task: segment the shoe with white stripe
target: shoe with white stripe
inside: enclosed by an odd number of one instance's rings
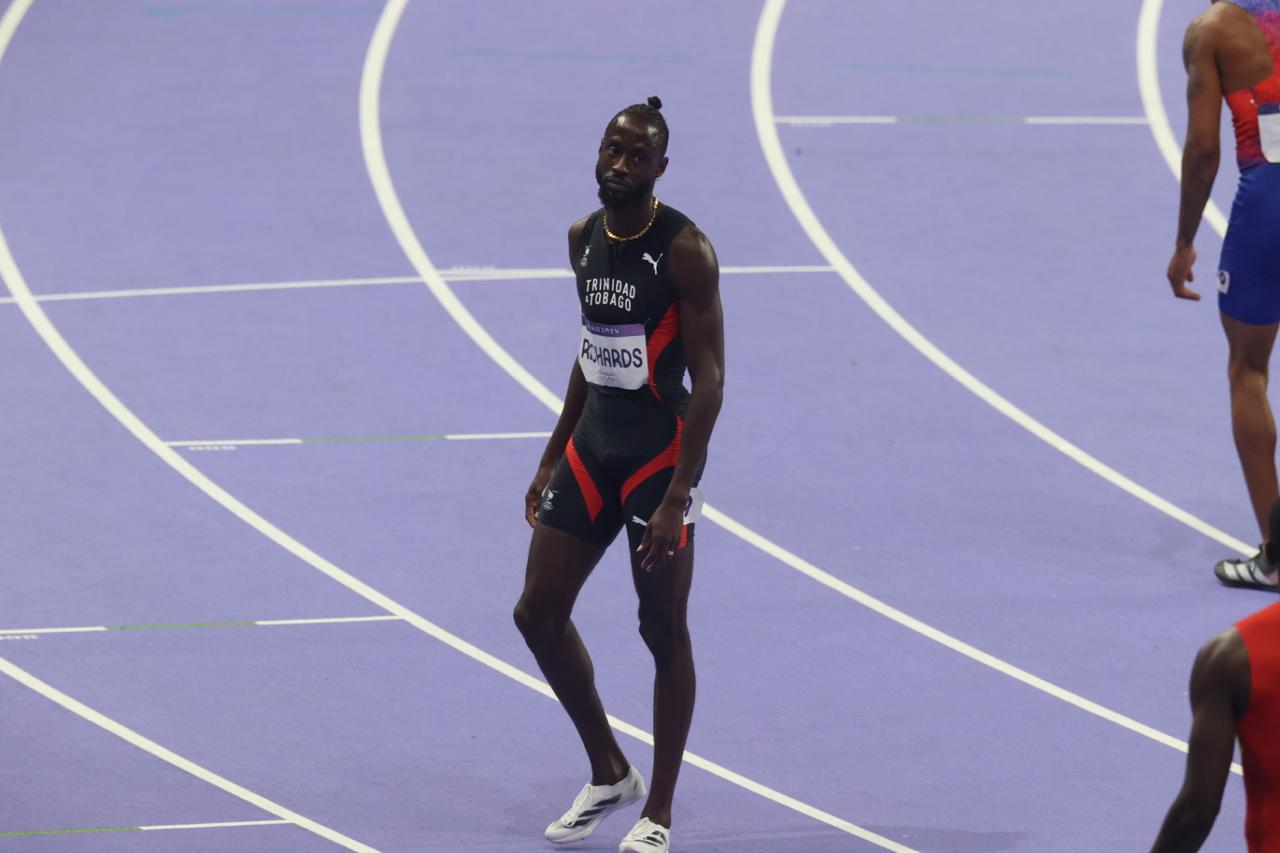
[[[643,798],[647,795],[647,789],[642,776],[635,767],[630,767],[627,776],[621,781],[612,785],[599,786],[587,784],[578,795],[570,809],[560,818],[548,826],[545,832],[546,839],[552,843],[565,844],[581,840],[589,836],[609,813]]]
[[[670,847],[669,829],[655,823],[647,818],[642,818],[623,839],[619,847],[619,853],[669,853]]]
[[[1233,558],[1222,560],[1215,565],[1214,573],[1224,585],[1277,591],[1280,579],[1280,567],[1269,561],[1260,548],[1259,553],[1250,558]]]

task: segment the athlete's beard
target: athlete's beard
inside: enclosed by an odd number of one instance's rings
[[[598,191],[598,198],[605,207],[614,210],[621,210],[639,199],[647,197],[652,193],[656,183],[656,178],[625,191],[616,190],[604,184],[604,173],[597,173]]]

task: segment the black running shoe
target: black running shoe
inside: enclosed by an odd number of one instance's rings
[[[1260,548],[1259,553],[1249,558],[1231,558],[1220,561],[1214,567],[1215,576],[1225,585],[1239,587],[1277,591],[1280,578],[1280,567],[1269,561]]]

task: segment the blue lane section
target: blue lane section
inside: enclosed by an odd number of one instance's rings
[[[365,47],[382,3],[371,0],[326,5],[297,0],[274,3],[161,3],[36,3],[15,38],[0,75],[0,111],[25,118],[7,124],[0,164],[0,180],[6,188],[4,228],[36,292],[47,292],[367,275],[402,275],[410,271],[383,222],[365,178],[356,121],[356,97]],[[372,259],[352,250],[352,244],[383,250]],[[300,54],[321,57],[319,62],[297,62]]]
[[[49,308],[52,319],[111,388],[165,440],[284,438],[350,438],[397,435],[550,430],[551,414],[535,400],[515,398],[498,409],[486,388],[452,381],[451,372],[502,375],[436,307],[424,285],[398,285],[387,287],[208,295],[53,304]]]
[[[5,796],[0,804],[0,833],[120,826],[262,820],[274,817],[143,752],[69,712],[6,677],[0,676],[0,707],[4,707],[0,739],[9,763],[6,773]],[[0,654],[15,660],[36,655],[35,646],[47,640],[0,642]],[[37,842],[28,838],[0,838],[0,851],[35,850]]]
[[[0,562],[10,567],[0,608],[0,626],[6,629],[362,614],[371,610],[243,524],[173,472],[110,417],[55,360],[14,308],[0,309],[0,359],[21,369],[0,371],[0,398],[10,416],[0,419],[0,460],[8,483],[0,500],[7,534],[0,539]]]

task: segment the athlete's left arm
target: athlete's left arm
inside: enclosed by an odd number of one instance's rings
[[[710,240],[691,224],[675,238],[669,251],[669,272],[677,290],[681,335],[692,384],[690,401],[687,407],[678,460],[664,500],[649,522],[639,550],[648,552],[642,560],[641,567],[649,571],[667,562],[667,552],[675,550],[681,537],[684,512],[697,470],[706,453],[710,437],[722,403],[725,367],[723,317],[718,285],[719,275],[718,261]]]
[[[1199,850],[1214,824],[1230,769],[1236,735],[1236,720],[1247,701],[1240,684],[1248,675],[1248,660],[1237,630],[1230,629],[1212,640],[1201,649],[1192,668],[1190,691],[1193,718],[1183,785],[1169,810],[1151,853],[1194,853]]]
[[[1185,284],[1195,279],[1192,268],[1196,259],[1193,243],[1219,167],[1222,88],[1217,62],[1213,24],[1202,17],[1189,26],[1185,35],[1183,51],[1187,76],[1188,127],[1181,168],[1181,197],[1175,250],[1168,267],[1167,276],[1176,298],[1199,301],[1200,295]]]

